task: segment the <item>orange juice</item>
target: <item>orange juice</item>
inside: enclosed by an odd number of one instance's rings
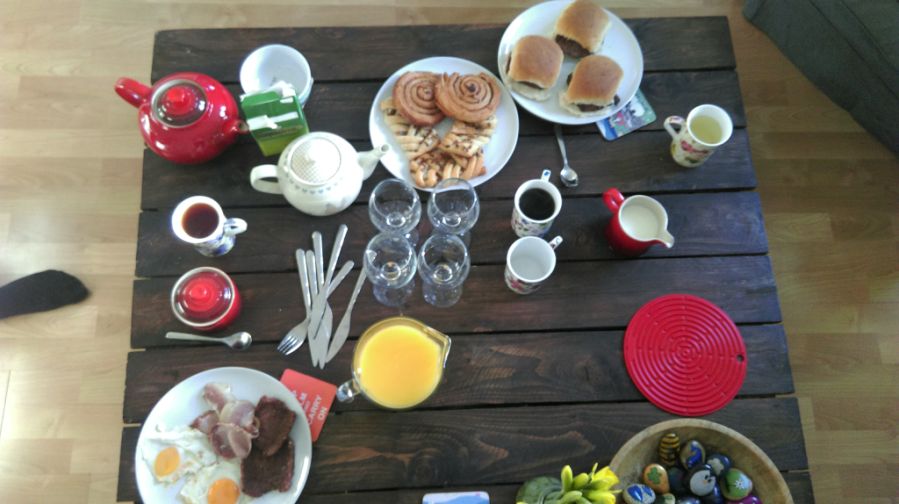
[[[442,335],[445,341],[428,333],[424,327],[418,327],[408,319],[397,318],[388,320],[371,328],[361,339],[354,354],[353,364],[355,377],[362,391],[373,401],[387,408],[404,409],[417,405],[429,397],[437,387],[441,379],[449,339]]]

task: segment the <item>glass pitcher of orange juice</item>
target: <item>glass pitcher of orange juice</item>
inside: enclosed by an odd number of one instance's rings
[[[390,409],[406,409],[418,405],[430,397],[440,383],[451,345],[450,338],[419,321],[406,317],[392,317],[376,323],[366,330],[356,344],[352,362],[353,379],[339,386],[336,398],[342,402],[350,402],[360,393],[380,406]]]

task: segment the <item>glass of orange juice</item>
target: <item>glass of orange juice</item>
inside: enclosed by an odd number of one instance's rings
[[[337,397],[340,402],[349,402],[361,394],[382,407],[396,410],[411,408],[425,401],[436,389],[442,379],[444,367],[451,347],[451,338],[418,321],[407,317],[392,317],[376,323],[366,330],[356,344],[352,362],[353,379],[338,387]]]

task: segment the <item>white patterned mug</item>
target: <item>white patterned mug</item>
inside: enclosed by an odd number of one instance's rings
[[[558,236],[548,242],[541,238],[530,236],[520,238],[513,243],[507,254],[507,261],[505,271],[505,281],[508,287],[515,293],[525,295],[535,292],[552,273],[556,264],[556,258],[554,250],[563,242],[562,238]]]
[[[679,165],[687,167],[696,167],[704,163],[718,147],[727,142],[733,133],[733,124],[731,118],[724,110],[717,106],[708,104],[698,106],[691,110],[686,119],[679,116],[671,116],[665,119],[664,126],[672,138],[670,149],[672,157]]]
[[[562,202],[561,194],[555,186],[549,182],[551,172],[547,169],[542,172],[540,179],[535,179],[524,182],[517,190],[514,199],[511,223],[513,229],[517,236],[521,237],[532,236],[542,236],[547,233],[561,210]]]
[[[210,257],[217,257],[228,253],[233,247],[235,243],[235,235],[245,232],[248,224],[243,219],[235,218],[225,218],[222,208],[214,199],[204,196],[191,196],[180,202],[173,211],[171,219],[172,229],[177,238],[186,243],[193,245],[196,250],[203,255]]]

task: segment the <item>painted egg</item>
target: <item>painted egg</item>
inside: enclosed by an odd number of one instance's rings
[[[626,503],[629,504],[652,504],[655,500],[655,494],[652,489],[645,485],[637,484],[629,485],[622,494]]]
[[[689,440],[684,443],[679,452],[679,459],[683,468],[688,470],[697,465],[705,462],[705,450],[702,444],[695,440]]]
[[[695,466],[687,473],[685,486],[696,496],[700,497],[705,496],[711,493],[716,485],[716,479],[711,467],[707,464],[701,464]]]
[[[732,463],[729,457],[719,453],[709,454],[705,461],[711,466],[716,477],[719,477],[732,467]]]
[[[670,467],[676,464],[678,457],[680,442],[678,435],[674,433],[668,433],[663,436],[660,441],[658,451],[659,460],[665,467]]]
[[[725,472],[722,478],[722,492],[725,498],[729,500],[740,500],[747,496],[751,493],[753,486],[752,480],[743,472],[736,468],[732,468]]]
[[[669,492],[670,488],[666,469],[661,464],[650,464],[643,470],[643,483],[650,487],[652,490],[658,494],[665,494]]]
[[[678,467],[672,467],[667,470],[670,492],[678,496],[680,496],[689,492],[685,486],[685,471]]]

